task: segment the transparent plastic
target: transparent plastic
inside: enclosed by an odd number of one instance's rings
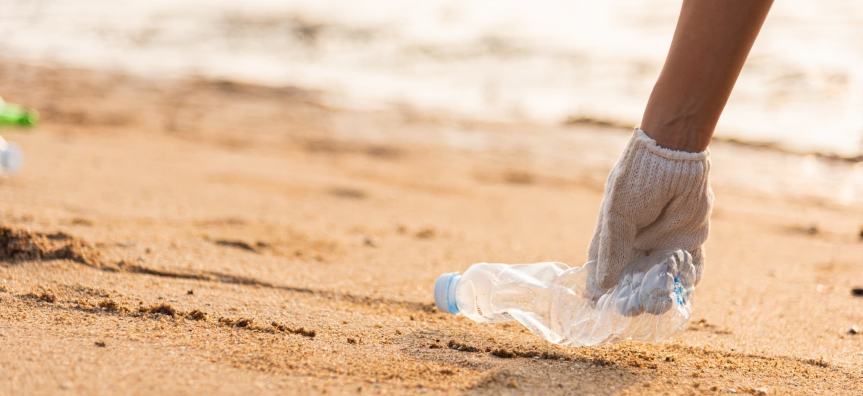
[[[534,264],[514,265],[480,263],[472,266],[462,275],[455,273],[442,275],[435,290],[436,303],[442,311],[463,315],[477,322],[486,323],[518,321],[539,337],[556,344],[575,346],[593,346],[628,340],[659,341],[683,331],[691,315],[691,301],[694,291],[695,270],[689,253],[682,250],[668,250],[657,252],[634,261],[622,271],[617,285],[604,293],[591,291],[587,278],[595,269],[595,262],[591,261],[580,267],[571,268],[562,263],[552,262]]]

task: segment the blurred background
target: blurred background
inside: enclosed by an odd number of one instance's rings
[[[26,60],[172,76],[204,76],[273,85],[291,85],[325,91],[331,102],[354,107],[408,106],[478,119],[512,119],[551,122],[584,119],[631,125],[638,122],[669,45],[679,9],[679,2],[645,0],[624,2],[567,1],[433,0],[418,2],[383,0],[352,2],[333,0],[164,0],[142,1],[92,0],[6,0],[0,3],[0,32],[3,38],[3,56]],[[720,137],[776,145],[795,151],[825,153],[850,158],[863,156],[863,23],[863,3],[849,0],[808,1],[790,0],[776,3],[754,48],[716,133]]]
[[[560,125],[588,124],[630,127],[638,123],[669,46],[679,9],[679,2],[645,0],[622,3],[586,1],[474,1],[434,0],[419,2],[372,0],[358,3],[333,0],[164,0],[142,1],[92,0],[6,0],[0,3],[0,32],[3,38],[2,59],[37,65],[80,67],[146,77],[227,81],[277,87],[293,87],[316,93],[315,100],[332,108],[393,111],[445,119]],[[762,154],[754,155],[750,166],[725,166],[726,178],[718,171],[716,180],[755,191],[818,197],[851,206],[863,203],[863,39],[863,3],[846,0],[814,2],[790,0],[776,3],[748,60],[716,132],[717,139],[806,155],[765,161]],[[457,128],[442,139],[445,144],[481,150],[502,144],[500,135],[478,139]],[[542,158],[569,158],[573,151],[561,150],[561,139],[531,139],[522,132],[520,146],[531,146]],[[374,125],[345,132],[349,139],[382,138]],[[402,128],[388,139],[414,139],[411,128]],[[617,155],[614,148],[598,168],[609,167]],[[736,153],[728,163],[741,164]]]

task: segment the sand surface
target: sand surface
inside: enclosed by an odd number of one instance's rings
[[[852,325],[863,329],[863,297],[852,296],[852,288],[863,286],[863,208],[799,195],[771,195],[735,184],[733,168],[761,169],[755,160],[772,154],[729,144],[714,144],[717,201],[704,281],[698,286],[690,329],[658,345],[633,342],[597,348],[563,348],[543,342],[516,324],[482,325],[435,311],[430,292],[435,276],[480,262],[525,263],[554,260],[576,265],[583,263],[607,173],[628,136],[628,131],[589,125],[563,126],[480,123],[442,118],[406,109],[374,112],[345,111],[320,105],[314,92],[216,81],[149,80],[114,74],[0,62],[0,93],[8,100],[40,108],[45,121],[33,133],[9,132],[3,136],[21,145],[26,155],[23,172],[0,181],[0,395],[70,394],[709,394],[721,392],[785,394],[863,394],[863,334],[849,334]],[[534,143],[563,137],[557,151],[546,156]]]

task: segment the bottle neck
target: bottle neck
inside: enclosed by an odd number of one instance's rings
[[[460,314],[460,309],[458,308],[456,294],[457,287],[460,281],[461,277],[460,273],[453,273],[450,277],[448,282],[446,296],[447,307],[450,312],[454,315]]]

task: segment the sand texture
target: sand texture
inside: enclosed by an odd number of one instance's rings
[[[435,311],[430,294],[439,273],[465,269],[474,262],[527,263],[552,260],[580,266],[585,258],[606,175],[629,135],[626,130],[593,125],[544,126],[514,123],[500,124],[448,119],[406,108],[360,112],[322,106],[315,92],[221,81],[155,80],[81,70],[23,65],[0,61],[0,96],[41,109],[44,121],[35,132],[5,131],[4,137],[21,145],[26,156],[23,172],[0,181],[0,395],[467,394],[708,394],[728,392],[759,394],[863,394],[863,334],[852,334],[851,327],[863,328],[863,299],[851,291],[863,285],[863,208],[795,195],[767,195],[732,182],[743,160],[769,154],[727,143],[714,145],[717,199],[704,279],[697,289],[692,323],[686,332],[658,345],[633,342],[597,348],[563,348],[542,341],[517,324],[482,325]]]

